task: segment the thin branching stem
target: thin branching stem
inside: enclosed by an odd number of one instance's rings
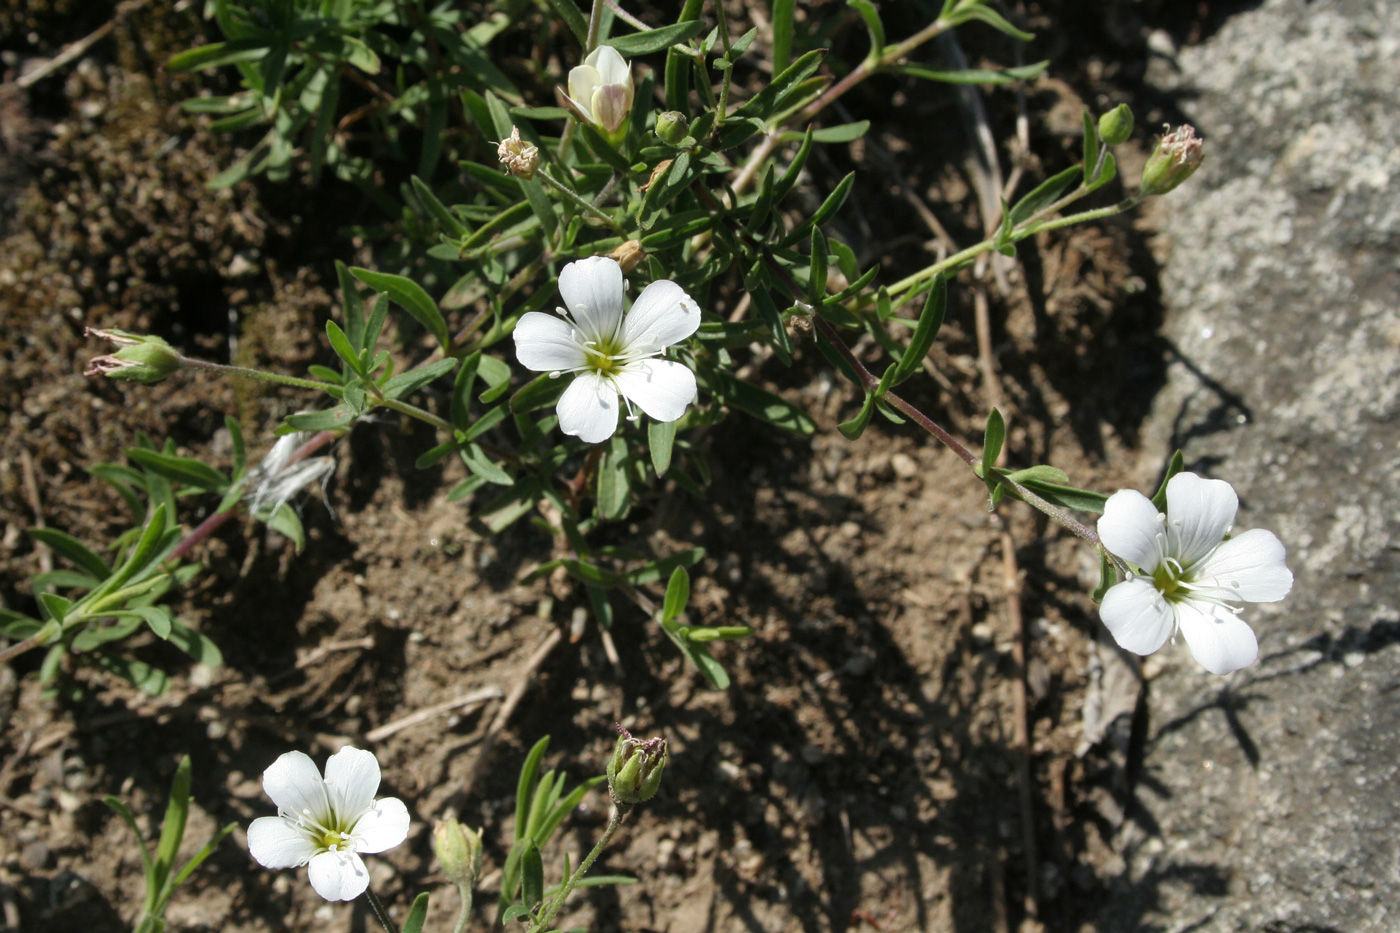
[[[553,921],[560,911],[569,896],[610,842],[626,816],[626,812],[614,806],[609,822],[603,834],[590,852],[580,864],[570,875],[536,921],[531,926],[528,933],[542,933],[551,929]]]

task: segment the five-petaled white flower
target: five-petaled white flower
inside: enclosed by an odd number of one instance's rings
[[[1180,472],[1167,483],[1167,514],[1161,514],[1147,497],[1133,490],[1119,490],[1108,499],[1097,529],[1103,546],[1138,571],[1109,589],[1099,610],[1103,621],[1120,646],[1141,656],[1157,651],[1179,628],[1196,660],[1211,673],[1226,674],[1252,664],[1258,653],[1257,639],[1231,602],[1276,602],[1287,596],[1294,578],[1285,563],[1285,548],[1273,533],[1258,528],[1226,539],[1235,519],[1239,499],[1229,483]]]
[[[309,756],[299,751],[284,753],[263,773],[263,789],[278,806],[278,816],[254,819],[247,832],[250,853],[266,868],[290,868],[308,865],[311,885],[326,900],[353,900],[365,891],[370,877],[360,855],[382,852],[399,844],[406,838],[410,820],[405,804],[397,798],[373,799],[380,782],[380,766],[371,752],[347,746],[327,759],[324,779]]]
[[[559,425],[563,432],[593,444],[607,439],[617,430],[620,397],[626,402],[631,420],[637,419],[632,404],[657,422],[678,420],[698,393],[694,373],[681,363],[656,359],[666,348],[692,335],[699,328],[701,308],[674,282],[663,280],[648,285],[624,315],[624,277],[618,262],[606,257],[592,257],[565,265],[559,277],[559,291],[568,310],[558,309],[558,316],[532,311],[523,315],[514,329],[517,356],[524,367],[557,376],[568,372],[576,376],[558,402]]]
[[[611,46],[600,46],[586,57],[583,64],[571,69],[568,78],[568,99],[576,109],[580,117],[598,127],[610,135],[616,136],[632,109],[635,91],[629,63]]]

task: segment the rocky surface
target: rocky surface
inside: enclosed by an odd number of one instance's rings
[[[1238,528],[1268,527],[1286,543],[1297,583],[1287,602],[1246,610],[1260,638],[1261,660],[1228,679],[1203,673],[1180,643],[1147,664],[1150,687],[1133,803],[1117,839],[1124,863],[1102,914],[1102,930],[1391,932],[1400,922],[1400,796],[1395,792],[1400,760],[1400,604],[1396,552],[1400,544],[1400,259],[1400,21],[1392,4],[1375,0],[1272,0],[1230,17],[1208,40],[1155,63],[1148,81],[1171,95],[1207,140],[1207,162],[1187,186],[1162,203],[1170,378],[1146,426],[1141,486],[1148,489],[1172,447],[1183,447],[1189,468],[1232,481],[1242,496]]]

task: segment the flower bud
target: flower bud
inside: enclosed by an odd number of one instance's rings
[[[470,887],[475,884],[479,871],[482,855],[482,841],[479,833],[453,819],[439,821],[434,827],[433,838],[434,853],[449,880],[456,884]]]
[[[1127,141],[1131,134],[1134,123],[1132,111],[1126,104],[1121,104],[1099,117],[1098,132],[1102,141],[1106,146],[1115,147]]]
[[[688,121],[684,115],[675,111],[666,111],[657,116],[655,127],[656,134],[661,140],[669,145],[678,146],[686,137],[688,130]]]
[[[633,738],[627,730],[619,727],[619,737],[612,757],[606,769],[610,794],[615,805],[621,810],[629,809],[634,804],[651,798],[657,791],[668,757],[666,741],[660,737],[644,741]]]
[[[639,240],[634,239],[624,242],[607,255],[618,263],[624,273],[632,271],[646,255]]]
[[[1144,196],[1160,195],[1174,190],[1195,172],[1203,159],[1203,141],[1195,135],[1194,127],[1183,125],[1174,130],[1167,128],[1144,167],[1139,191]]]
[[[596,126],[616,144],[626,132],[626,120],[632,109],[635,91],[630,66],[612,46],[600,46],[587,56],[583,64],[572,69],[569,74],[566,100],[580,118]]]
[[[181,356],[166,341],[158,337],[133,334],[118,330],[102,330],[87,327],[84,334],[109,340],[121,348],[117,353],[92,359],[83,374],[87,376],[107,376],[114,379],[150,384],[162,381],[181,367]]]
[[[538,148],[521,139],[518,127],[513,126],[510,137],[498,143],[498,159],[505,168],[508,174],[527,180],[533,179],[539,160]]]

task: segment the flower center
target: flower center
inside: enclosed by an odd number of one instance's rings
[[[351,848],[352,837],[348,832],[336,831],[328,831],[319,835],[315,841],[319,850],[328,851],[337,851]]]
[[[1191,580],[1187,578],[1185,573],[1179,562],[1174,558],[1168,558],[1159,564],[1153,574],[1153,583],[1165,599],[1171,602],[1179,601],[1187,596],[1190,591]]]
[[[595,343],[585,343],[584,348],[587,358],[587,367],[598,374],[604,376],[611,376],[620,371],[625,363],[625,349],[619,345],[616,340],[611,338]]]

